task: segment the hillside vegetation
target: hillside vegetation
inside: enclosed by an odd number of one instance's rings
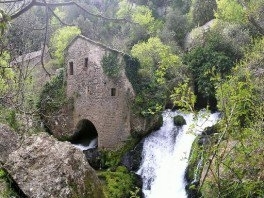
[[[74,36],[81,34],[87,37],[124,52],[134,58],[133,64],[127,66],[126,71],[136,93],[133,111],[144,116],[149,116],[160,113],[167,107],[184,109],[188,111],[196,111],[205,108],[211,111],[220,111],[222,116],[217,128],[217,132],[209,138],[209,144],[198,148],[200,152],[205,153],[201,178],[196,190],[200,196],[208,198],[213,197],[264,197],[264,94],[264,0],[210,0],[206,1],[192,0],[177,0],[173,1],[159,0],[90,0],[86,1],[78,0],[73,4],[68,1],[23,1],[0,1],[0,122],[8,124],[20,133],[31,133],[39,131],[40,117],[39,104],[52,101],[47,95],[34,92],[32,87],[37,83],[32,76],[30,68],[26,64],[21,68],[16,66],[13,61],[20,55],[43,49],[43,45],[48,46],[51,59],[46,63],[42,62],[41,67],[52,80],[57,69],[64,70],[64,49]],[[111,176],[102,174],[107,179]]]

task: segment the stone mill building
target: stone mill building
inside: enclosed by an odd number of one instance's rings
[[[72,116],[72,120],[71,120],[74,130],[79,130],[85,126],[88,130],[92,130],[98,134],[98,147],[103,148],[113,148],[127,139],[130,134],[131,128],[130,124],[131,110],[131,102],[134,97],[134,92],[131,84],[125,74],[123,53],[113,49],[82,36],[78,36],[73,39],[65,50],[65,56],[67,88],[67,97],[72,99],[73,105]],[[108,55],[111,53],[116,53],[118,62],[121,65],[118,77],[112,78],[103,71],[102,62],[103,57]]]

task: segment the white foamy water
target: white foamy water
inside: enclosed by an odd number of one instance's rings
[[[178,112],[165,111],[163,114],[163,126],[157,131],[153,133],[145,139],[142,154],[142,158],[141,166],[137,173],[143,178],[143,191],[146,197],[147,198],[160,198],[164,197],[169,198],[186,198],[187,196],[185,189],[186,183],[184,177],[192,144],[196,136],[202,132],[205,128],[214,125],[217,121],[220,113],[209,114],[205,112],[200,112],[195,118],[194,114],[185,114]],[[178,127],[174,126],[173,117],[177,115],[182,115],[185,119],[187,124],[182,127]]]
[[[77,144],[74,144],[72,145],[79,149],[83,151],[83,150],[87,150],[92,148],[96,148],[97,146],[97,144],[98,138],[94,138],[96,139],[89,140],[85,140]]]

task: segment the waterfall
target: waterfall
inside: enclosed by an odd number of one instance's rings
[[[202,110],[198,115],[181,113],[177,111],[175,112],[168,110],[163,113],[163,126],[158,130],[149,135],[144,141],[141,166],[137,173],[143,178],[143,191],[146,198],[159,198],[163,197],[170,198],[186,198],[187,196],[185,189],[186,183],[184,177],[192,144],[196,136],[202,132],[205,128],[214,125],[219,117],[219,113],[209,114]],[[173,117],[177,115],[181,115],[186,119],[186,124],[181,127],[174,126]]]
[[[86,150],[93,148],[96,148],[97,146],[97,144],[98,138],[95,138],[91,140],[89,139],[83,139],[85,140],[79,142],[77,143],[72,145],[79,149],[83,151]]]

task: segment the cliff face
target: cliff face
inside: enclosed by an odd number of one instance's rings
[[[30,197],[47,198],[68,197],[85,198],[83,197],[99,198],[103,198],[104,196],[100,182],[94,170],[90,166],[86,160],[84,154],[69,143],[65,142],[59,142],[54,138],[44,133],[40,134],[34,135],[24,139],[22,142],[20,147],[9,155],[4,167],[26,196]]]

